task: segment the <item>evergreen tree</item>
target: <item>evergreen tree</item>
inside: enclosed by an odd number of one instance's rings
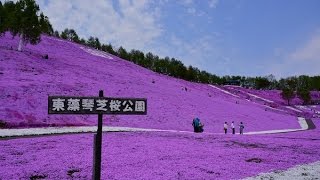
[[[308,89],[300,88],[302,89],[298,89],[297,94],[300,99],[303,100],[303,104],[309,104],[311,100],[311,98],[310,91]]]
[[[300,89],[309,89],[307,90],[311,89],[311,79],[310,77],[305,75],[302,75],[298,77],[297,80],[297,88]]]
[[[99,50],[101,50],[101,44],[98,38],[96,36],[95,40],[95,44],[94,47]]]
[[[78,43],[80,43],[79,37],[74,29],[69,29],[67,28],[62,32],[60,37],[67,40]]]
[[[144,67],[151,69],[152,69],[155,64],[154,63],[155,56],[150,52],[149,52],[144,56],[143,52],[139,51],[137,51],[138,55],[139,60],[138,58],[139,65],[140,64]]]
[[[5,3],[3,5],[3,10],[2,12],[4,19],[3,18],[3,23],[0,28],[2,32],[9,31],[11,32],[14,31],[16,32],[17,30],[16,31],[18,24],[18,18],[17,14],[16,5],[13,1],[5,1]]]
[[[42,32],[49,35],[53,35],[53,29],[51,23],[49,21],[48,17],[46,16],[41,12],[40,14],[40,18],[39,22],[41,27],[41,32]]]
[[[62,39],[66,39],[67,41],[68,37],[68,34],[69,30],[67,27],[65,30],[61,32],[60,36]]]
[[[189,66],[188,67],[186,74],[186,80],[195,82],[196,81],[197,73],[196,69],[192,66],[191,65]]]
[[[294,76],[292,77],[285,78],[287,79],[285,80],[287,85],[290,86],[288,87],[294,90],[296,90],[299,88],[297,86],[298,82],[297,77]]]
[[[86,40],[83,38],[81,38],[79,42],[80,44],[85,45],[86,45]]]
[[[69,35],[68,39],[73,42],[79,43],[80,41],[79,37],[75,30],[73,29],[69,29],[69,32],[68,37]]]
[[[6,31],[5,20],[5,11],[1,1],[0,2],[0,36]]]
[[[92,36],[90,36],[86,43],[87,45],[93,48],[95,48],[95,38]]]
[[[128,60],[129,60],[129,55],[125,49],[121,46],[120,47],[117,52],[118,56],[123,59]]]
[[[128,57],[129,55],[129,60],[144,67],[147,67],[145,63],[145,59],[147,58],[147,54],[145,58],[145,56],[143,52],[138,50],[132,49],[129,54]]]
[[[315,90],[320,91],[320,76],[315,76],[311,78],[311,84],[312,90]]]
[[[295,97],[295,93],[294,93],[293,89],[287,87],[287,88],[282,89],[281,96],[284,100],[286,100],[288,105],[290,105],[290,100],[291,100]]]
[[[116,55],[116,53],[113,49],[112,45],[110,44],[107,45],[103,44],[101,48],[103,52],[104,51],[107,52],[111,54]]]
[[[37,14],[39,10],[39,6],[36,4],[34,0],[21,0],[17,2],[15,6],[15,10],[13,14],[15,16],[16,22],[11,22],[10,25],[10,30],[12,35],[14,36],[19,35],[20,39],[18,49],[18,51],[22,51],[23,46],[28,43],[32,44],[36,44],[40,42],[41,29],[41,25],[38,18]]]
[[[263,77],[256,77],[255,82],[255,88],[258,89],[267,89],[270,85],[271,83],[267,78]]]
[[[57,31],[58,30],[54,31],[54,36],[58,38],[60,38],[59,32]]]
[[[181,61],[174,59],[176,58],[171,58],[169,65],[169,71],[172,76],[179,78],[184,78],[187,70],[183,63]]]
[[[210,81],[209,82],[210,78],[210,74],[209,73],[205,71],[201,71],[200,74],[200,75],[199,79],[201,83],[209,83]]]

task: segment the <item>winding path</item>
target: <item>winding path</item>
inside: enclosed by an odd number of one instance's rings
[[[0,139],[9,138],[27,137],[32,136],[54,135],[55,134],[63,134],[86,133],[93,133],[97,131],[97,126],[79,126],[77,127],[53,127],[35,128],[13,129],[0,129]],[[298,131],[302,131],[311,129],[315,129],[315,126],[312,120],[308,120],[300,117],[298,120],[301,127],[300,129],[292,129],[272,130],[264,131],[250,132],[244,133],[245,135],[264,134],[285,133]],[[102,130],[104,132],[130,132],[141,131],[162,132],[185,133],[195,133],[192,131],[167,130],[155,129],[140,128],[126,127],[116,127],[104,126]],[[224,134],[222,133],[213,133],[205,132],[202,134]]]

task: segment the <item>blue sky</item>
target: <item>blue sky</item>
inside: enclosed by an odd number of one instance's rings
[[[74,28],[80,36],[87,38],[91,35],[96,36],[104,43],[111,43],[117,47],[121,45],[128,49],[138,49],[146,52],[150,51],[162,57],[167,56],[177,58],[187,65],[192,65],[217,75],[229,75],[262,76],[274,74],[277,78],[303,74],[312,75],[320,75],[320,0],[314,0],[211,0],[207,1],[203,0],[149,0],[93,0],[89,1],[85,0],[37,0],[41,10],[48,16],[54,27],[60,31],[66,28]]]

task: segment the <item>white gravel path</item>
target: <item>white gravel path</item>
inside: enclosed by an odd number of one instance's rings
[[[272,180],[270,179],[278,180],[276,179],[283,180],[313,180],[320,179],[320,161],[319,161],[312,163],[303,165],[299,165],[288,169],[287,170],[279,171],[279,170],[267,173],[262,173],[258,175],[253,177],[246,178],[243,180]]]
[[[302,128],[296,129],[286,129],[276,130],[260,131],[254,132],[250,132],[244,133],[248,135],[259,134],[268,134],[281,133],[294,132],[299,131],[303,131],[308,129],[308,125],[305,119],[306,118],[298,117],[298,121],[301,127]]]
[[[74,127],[55,127],[33,128],[11,129],[0,129],[0,137],[4,138],[5,137],[10,137],[29,136],[46,135],[57,134],[80,133],[92,133],[97,131],[97,126],[82,126],[78,127],[72,126]],[[170,130],[150,129],[144,128],[122,127],[116,127],[104,126],[103,128],[103,132],[119,132],[142,131],[146,131],[163,132],[186,133],[195,133],[192,131],[186,131]],[[306,130],[308,129],[308,125],[305,119],[300,117],[299,116],[298,121],[301,127],[300,129],[293,129],[271,130],[265,131],[249,132],[245,132],[244,135],[265,134],[281,133],[290,132],[301,131]],[[224,134],[222,133],[216,133],[204,132],[204,134]]]

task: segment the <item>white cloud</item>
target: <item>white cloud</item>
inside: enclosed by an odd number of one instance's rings
[[[212,8],[216,8],[219,1],[220,0],[210,0],[209,3],[209,7]]]
[[[166,46],[160,44],[156,47],[160,47],[156,50],[161,55],[165,55],[176,58],[180,60],[187,66],[191,65],[200,69],[201,70],[205,70],[213,73],[222,72],[228,69],[223,65],[231,63],[230,58],[225,56],[224,54],[224,58],[220,49],[217,43],[218,43],[217,38],[219,37],[211,36],[207,35],[193,40],[187,39],[183,39],[175,35],[171,35],[169,39],[166,42]]]
[[[188,8],[187,11],[189,14],[193,14],[193,16],[196,12],[196,9],[194,8]]]
[[[186,6],[193,4],[193,0],[182,0],[181,3]]]
[[[320,33],[318,33],[312,37],[306,44],[296,50],[289,55],[290,59],[297,61],[313,61],[318,60],[316,61],[320,62]]]
[[[319,32],[314,33],[312,37],[310,38],[303,44],[293,51],[288,53],[284,53],[284,50],[280,48],[275,48],[275,57],[281,59],[282,59],[275,64],[270,67],[269,73],[272,73],[279,77],[291,76],[296,75],[308,75],[312,76],[316,75],[320,75],[320,30]]]
[[[133,48],[142,50],[147,49],[149,43],[151,43],[162,34],[163,30],[158,21],[160,16],[159,11],[156,7],[151,7],[150,1],[142,0],[137,1],[123,0],[118,0],[118,9],[116,9],[112,1],[98,0],[91,1],[85,0],[79,0],[75,1],[69,0],[60,0],[48,1],[38,0],[37,3],[39,4],[40,8],[49,18],[55,29],[61,31],[66,28],[74,28],[80,36],[88,38],[90,35],[98,37],[100,41],[105,43],[110,42],[114,45],[118,46],[122,45],[127,49],[131,49]]]

